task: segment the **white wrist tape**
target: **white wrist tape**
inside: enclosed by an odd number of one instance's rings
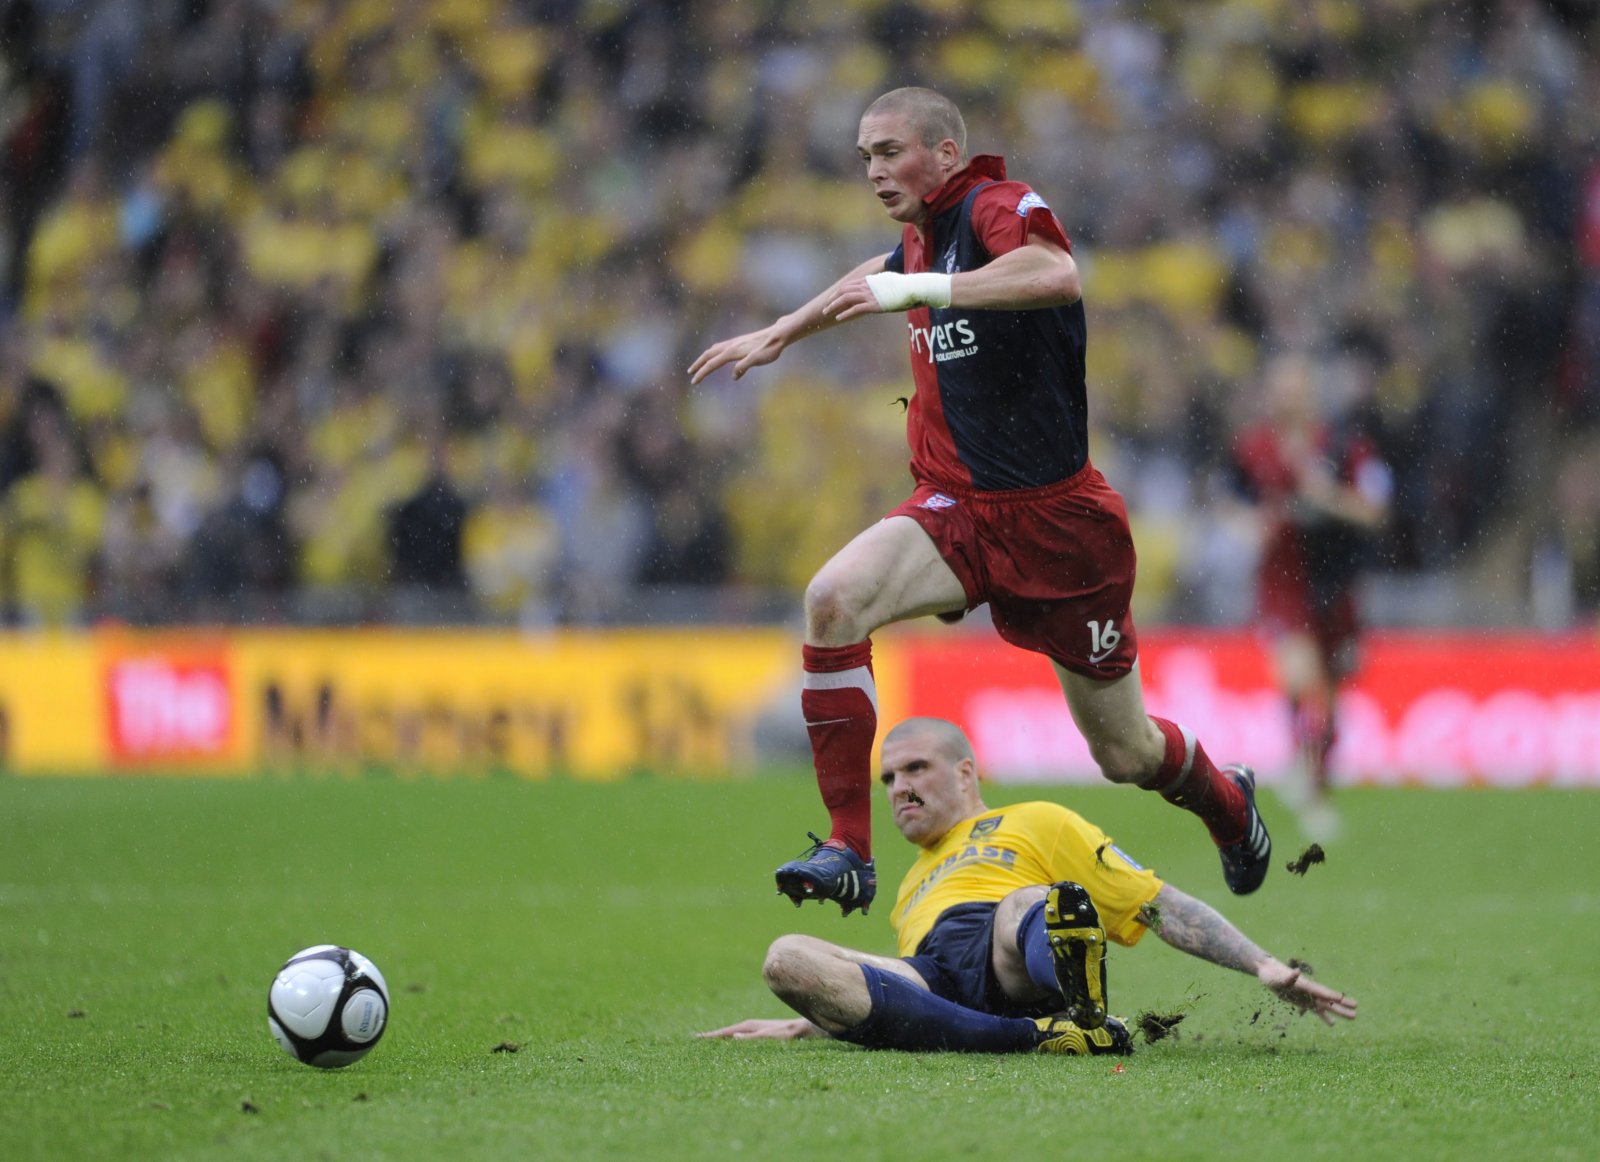
[[[866,276],[865,280],[872,291],[881,309],[886,312],[900,312],[919,306],[944,308],[950,306],[952,275],[935,273],[900,274],[889,271]]]

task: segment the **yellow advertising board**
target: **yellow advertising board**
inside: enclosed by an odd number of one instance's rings
[[[40,634],[8,636],[0,640],[0,757],[8,770],[32,773],[95,771],[104,766],[103,722],[105,717],[98,651],[93,639],[82,635]]]
[[[562,632],[527,636],[504,632],[352,630],[149,633],[111,630],[59,636],[0,635],[0,762],[13,773],[140,773],[250,774],[265,769],[359,770],[366,767],[439,774],[503,771],[536,778],[559,772],[587,778],[617,778],[636,770],[708,776],[749,765],[756,723],[764,715],[790,715],[798,727],[799,643],[788,631],[717,627],[652,631]],[[880,698],[886,675],[879,659]]]
[[[269,765],[287,762],[322,765],[358,762],[404,770],[503,769],[532,777],[560,770],[598,779],[621,776],[632,770],[718,771],[745,761],[754,721],[784,690],[796,669],[794,644],[784,634],[721,630],[520,637],[451,633],[246,635],[236,640],[236,664],[242,687],[251,692],[240,710],[243,734],[260,741],[259,759]]]

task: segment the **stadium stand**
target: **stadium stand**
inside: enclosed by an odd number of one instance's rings
[[[1148,619],[1237,620],[1242,547],[1212,507],[1230,430],[1256,406],[1255,372],[1267,352],[1293,346],[1317,352],[1336,406],[1368,427],[1397,473],[1397,518],[1379,548],[1381,619],[1450,618],[1567,624],[1600,609],[1600,23],[1576,0],[1095,1],[830,0],[821,3],[426,0],[0,0],[0,593],[12,623],[454,621],[537,624],[774,616],[832,547],[897,501],[906,482],[899,410],[908,379],[897,321],[860,323],[736,385],[723,376],[691,389],[682,370],[707,340],[788,309],[860,257],[892,246],[894,233],[859,187],[854,123],[870,97],[899,82],[939,86],[969,110],[974,142],[1014,156],[1065,221],[1086,274],[1096,460],[1128,495],[1141,548],[1141,607]]]

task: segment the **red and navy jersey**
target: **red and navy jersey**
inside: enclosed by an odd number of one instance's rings
[[[1387,504],[1392,488],[1391,476],[1371,440],[1356,430],[1318,426],[1301,445],[1290,446],[1270,420],[1248,425],[1238,434],[1232,454],[1232,483],[1241,497],[1259,506],[1267,522],[1258,573],[1259,599],[1265,607],[1287,606],[1296,602],[1309,602],[1313,611],[1330,606],[1348,590],[1365,559],[1370,539],[1368,533],[1297,502],[1301,476],[1319,464],[1341,484],[1355,489],[1373,503]]]
[[[1028,489],[1052,484],[1074,475],[1088,462],[1085,375],[1086,321],[1081,302],[1069,306],[1015,311],[922,307],[907,313],[915,393],[907,412],[912,474],[919,483],[981,491]],[[903,273],[971,271],[1026,243],[1034,233],[1070,250],[1070,240],[1045,202],[1024,183],[1006,180],[1003,158],[980,154],[927,198],[931,214],[924,227],[905,226],[902,243],[885,263],[888,270]]]

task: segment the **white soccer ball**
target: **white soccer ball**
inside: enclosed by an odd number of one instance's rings
[[[294,954],[279,971],[269,990],[269,1028],[282,1049],[297,1060],[320,1068],[341,1068],[359,1060],[373,1048],[388,1025],[389,994],[382,974],[370,960],[348,948],[332,945],[317,945]]]

